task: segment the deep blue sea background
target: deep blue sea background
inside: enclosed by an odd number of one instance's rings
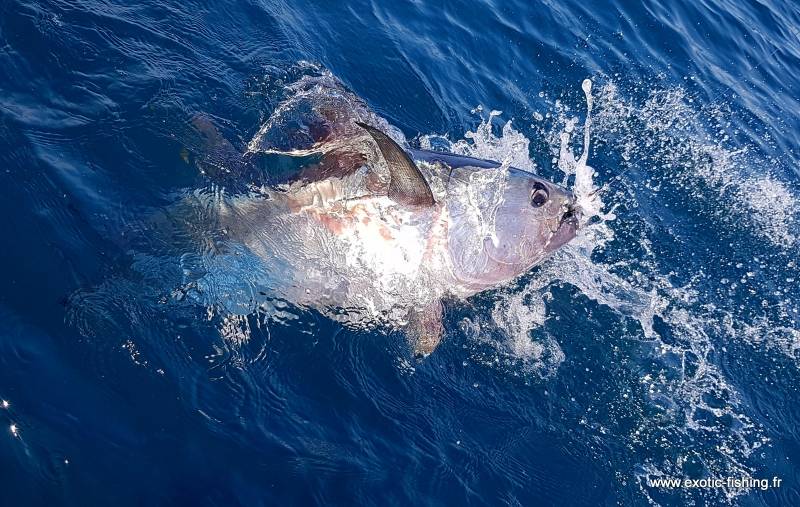
[[[0,0],[0,400],[0,504],[5,505],[716,505],[800,505],[800,305],[797,207],[800,191],[800,10],[794,1],[481,1],[457,2],[254,0],[223,2]],[[501,110],[495,132],[508,120],[530,140],[530,155],[544,175],[555,177],[553,143],[570,118],[586,115],[581,80],[592,78],[597,99],[591,161],[601,183],[621,175],[604,201],[618,216],[606,224],[615,234],[576,269],[548,279],[548,264],[507,288],[447,306],[445,342],[426,361],[414,361],[401,333],[351,331],[313,312],[288,309],[279,321],[253,316],[239,335],[202,306],[175,302],[166,268],[137,248],[141,220],[175,201],[175,195],[208,185],[194,160],[203,154],[185,144],[191,118],[204,113],[241,149],[284,97],[285,85],[305,74],[329,71],[413,141],[419,135],[446,134],[455,141],[477,126],[491,109]],[[661,476],[782,478],[780,488],[742,490],[654,488],[646,481]]]

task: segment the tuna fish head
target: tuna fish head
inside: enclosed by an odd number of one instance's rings
[[[502,167],[484,168],[462,166],[453,168],[447,184],[447,209],[449,214],[448,247],[454,276],[467,291],[479,291],[508,281],[526,272],[552,252],[575,237],[578,226],[577,213],[571,193],[555,184],[522,170]]]
[[[526,272],[552,252],[575,237],[578,226],[578,211],[571,193],[555,184],[526,171],[494,162],[449,154],[418,150],[408,153],[374,128],[361,124],[376,140],[389,166],[391,177],[389,196],[413,196],[395,200],[423,206],[433,205],[434,197],[427,182],[436,179],[443,182],[444,189],[437,198],[445,213],[447,228],[447,248],[454,285],[449,291],[468,295],[504,283]]]

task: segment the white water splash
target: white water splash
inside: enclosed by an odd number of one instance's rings
[[[745,227],[749,232],[779,248],[788,249],[796,245],[797,239],[799,196],[777,175],[784,170],[779,160],[760,155],[757,147],[746,144],[733,145],[730,137],[740,132],[723,105],[714,104],[703,107],[681,87],[650,90],[644,100],[638,101],[623,97],[616,83],[608,82],[601,87],[598,97],[600,112],[596,118],[598,129],[623,159],[622,172],[630,165],[644,165],[653,171],[651,187],[658,188],[660,180],[669,179],[693,191],[692,200],[715,198],[717,202],[706,208],[720,220],[732,226]],[[697,189],[700,184],[714,190],[717,195],[703,193]]]
[[[603,203],[592,178],[597,175],[593,168],[587,164],[590,151],[590,145],[593,103],[592,90],[592,82],[589,78],[582,82],[582,89],[586,97],[587,112],[583,132],[583,149],[580,157],[577,161],[569,146],[571,137],[573,133],[576,119],[567,120],[564,130],[560,135],[560,144],[558,166],[566,176],[575,175],[574,184],[572,189],[575,196],[577,205],[581,210],[581,223],[585,225],[594,217],[599,217],[602,221],[613,219],[613,215],[607,215],[603,213]]]
[[[594,180],[597,174],[589,164],[591,130],[608,146],[617,150],[623,162],[653,161],[649,169],[681,178],[689,199],[702,202],[708,187],[726,198],[714,213],[734,215],[729,227],[743,227],[783,249],[795,242],[797,197],[776,174],[758,174],[750,169],[748,149],[725,148],[725,140],[707,136],[701,128],[690,102],[680,90],[654,90],[640,107],[620,97],[613,82],[600,86],[598,118],[593,122],[592,81],[584,80],[583,86],[587,107],[581,156],[576,158],[569,147],[579,119],[568,115],[569,108],[557,101],[546,117],[555,121],[551,131],[541,127],[545,116],[537,113],[534,126],[556,156],[554,161],[567,178],[574,175],[573,191],[584,213],[584,227],[579,236],[540,268],[524,286],[499,292],[489,319],[478,317],[462,321],[461,329],[474,345],[473,360],[513,374],[552,379],[565,359],[560,337],[548,334],[549,320],[559,318],[548,309],[553,287],[567,284],[592,301],[637,324],[641,334],[630,337],[642,344],[646,357],[626,357],[635,367],[645,396],[634,400],[622,392],[631,386],[620,386],[620,403],[651,414],[640,419],[632,434],[616,435],[636,455],[646,456],[633,480],[649,499],[646,477],[657,475],[683,476],[687,461],[699,463],[709,475],[747,477],[754,474],[748,458],[768,442],[761,427],[753,421],[738,393],[714,359],[723,341],[745,339],[798,360],[800,337],[795,325],[777,325],[769,317],[741,323],[734,310],[708,303],[718,296],[705,293],[698,282],[675,286],[670,272],[663,273],[644,226],[637,247],[645,252],[616,265],[594,261],[595,254],[615,247],[614,213],[605,210]],[[536,168],[533,161],[521,162],[519,151],[509,155],[510,150],[528,149],[531,143],[507,121],[498,137],[494,135],[490,123],[500,114],[494,111],[474,131],[452,145],[458,153],[492,160],[513,160],[516,167]],[[726,489],[705,493],[707,500],[734,502],[742,490]],[[619,194],[629,210],[637,208],[635,196]],[[610,169],[611,176],[624,174],[627,165]],[[672,443],[662,440],[666,427],[672,434]],[[789,323],[793,307],[781,311]],[[665,338],[656,323],[676,338]],[[682,453],[667,452],[679,444]],[[491,330],[500,329],[500,340]]]
[[[512,166],[535,173],[537,165],[529,157],[529,139],[520,132],[514,129],[510,120],[503,125],[500,136],[496,136],[493,131],[493,120],[501,115],[502,111],[492,110],[486,119],[481,121],[474,132],[468,131],[464,134],[464,139],[450,143],[447,151],[461,155],[490,160],[500,161],[504,167]],[[430,149],[430,136],[423,136],[420,141],[421,145],[424,149]],[[478,107],[474,110],[477,114],[482,112],[482,108]]]

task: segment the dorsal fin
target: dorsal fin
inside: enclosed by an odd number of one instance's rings
[[[367,131],[377,144],[388,166],[390,177],[388,192],[388,197],[399,204],[417,206],[432,206],[435,202],[433,195],[428,184],[419,169],[404,150],[391,138],[379,130],[360,122],[355,123]]]

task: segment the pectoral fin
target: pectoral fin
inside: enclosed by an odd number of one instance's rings
[[[442,322],[443,314],[443,307],[441,301],[438,300],[420,309],[413,309],[409,310],[407,332],[410,344],[414,351],[415,356],[424,358],[431,354],[438,345],[441,340],[443,333],[443,326]]]
[[[414,206],[432,206],[435,202],[432,192],[425,178],[404,149],[388,136],[379,130],[360,122],[355,122],[362,128],[366,130],[377,144],[388,166],[390,177],[388,192],[388,197],[399,204]]]

